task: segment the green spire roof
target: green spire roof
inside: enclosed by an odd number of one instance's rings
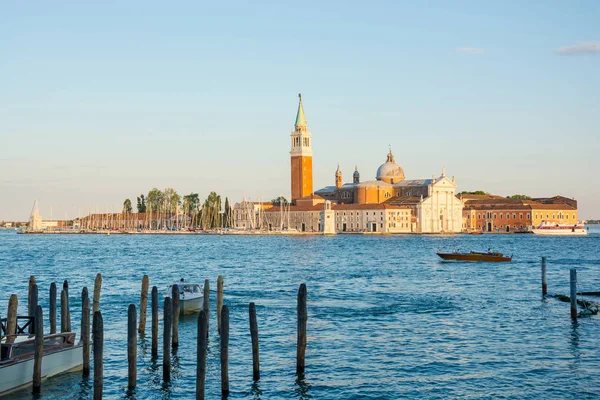
[[[307,125],[303,107],[302,102],[301,94],[299,94],[299,104],[295,125],[296,127],[301,126],[306,127]]]

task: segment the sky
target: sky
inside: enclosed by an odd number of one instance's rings
[[[443,167],[463,191],[480,190],[500,195],[525,194],[535,197],[561,195],[578,199],[581,219],[600,218],[600,157],[600,1],[330,1],[274,2],[32,1],[0,0],[0,220],[27,220],[37,198],[43,218],[72,218],[97,209],[121,211],[124,199],[134,199],[153,188],[175,188],[180,194],[197,193],[204,199],[213,190],[234,202],[246,199],[266,201],[290,193],[290,138],[300,92],[312,136],[315,189],[333,184],[338,162],[348,182],[356,165],[363,180],[371,180],[391,147],[408,180],[439,176]]]

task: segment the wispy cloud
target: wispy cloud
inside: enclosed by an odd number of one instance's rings
[[[460,47],[456,49],[457,52],[465,54],[480,55],[481,55],[486,53],[485,49],[481,48],[467,47]]]
[[[600,54],[600,41],[589,41],[587,42],[582,42],[575,45],[562,47],[555,50],[555,54],[560,55],[569,55],[592,54]]]

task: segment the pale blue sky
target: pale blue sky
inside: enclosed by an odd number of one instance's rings
[[[120,208],[124,198],[132,199],[154,187],[173,187],[180,193],[198,192],[204,198],[212,189],[236,202],[243,198],[268,200],[281,194],[289,197],[289,134],[295,118],[298,92],[302,92],[307,119],[313,135],[315,189],[332,184],[338,161],[348,182],[357,163],[363,180],[373,179],[390,146],[409,180],[439,175],[442,167],[455,176],[460,190],[483,190],[502,195],[524,193],[534,196],[566,195],[578,199],[582,218],[600,218],[600,160],[600,1],[461,1],[417,2],[413,1],[227,2],[156,2],[0,1],[0,219],[27,219],[34,199],[38,197],[43,217],[64,218],[97,206]]]

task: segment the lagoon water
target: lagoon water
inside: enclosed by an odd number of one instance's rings
[[[9,294],[18,293],[20,314],[25,314],[28,276],[35,274],[46,319],[50,283],[69,279],[73,328],[79,331],[81,289],[86,285],[91,292],[96,272],[103,275],[101,307],[105,325],[104,398],[127,398],[126,324],[128,304],[139,304],[141,278],[146,273],[163,294],[166,286],[184,276],[187,282],[211,281],[211,302],[209,352],[207,359],[207,398],[220,398],[219,338],[216,329],[216,277],[223,274],[225,285],[225,302],[230,308],[230,399],[376,399],[429,398],[591,399],[600,397],[600,316],[584,318],[574,325],[569,318],[569,304],[541,297],[540,258],[547,255],[549,294],[569,294],[569,268],[577,268],[580,291],[600,291],[600,230],[592,227],[587,237],[538,237],[531,235],[382,236],[340,235],[332,237],[77,235],[21,235],[0,231],[0,314],[5,316]],[[193,399],[195,391],[196,317],[186,317],[180,322],[180,348],[173,357],[172,384],[162,387],[162,362],[150,358],[150,317],[148,313],[147,337],[138,341],[138,386],[131,399]],[[301,282],[308,286],[308,334],[306,378],[298,382],[295,375],[296,337],[296,295]],[[92,379],[82,380],[80,373],[71,373],[43,382],[41,399],[87,399],[92,397]],[[512,264],[444,263],[434,254],[436,249],[484,250],[488,248],[515,255]],[[248,302],[257,304],[262,372],[260,383],[253,385]],[[6,397],[10,399],[33,398],[28,390]],[[162,325],[158,350],[162,354]]]

